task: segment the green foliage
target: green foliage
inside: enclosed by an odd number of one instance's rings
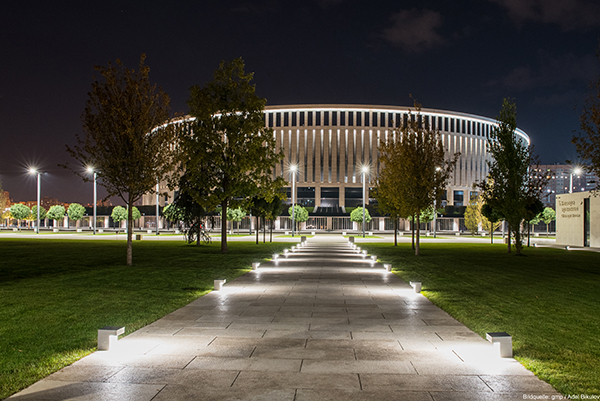
[[[19,203],[17,204],[13,204],[10,209],[11,214],[13,218],[18,220],[19,226],[20,224],[20,220],[24,220],[28,218],[31,214],[31,210],[26,205]]]
[[[6,207],[6,205],[8,201],[7,197],[3,188],[1,178],[0,181],[0,212],[3,212]]]
[[[128,214],[127,209],[122,206],[115,206],[112,211],[111,216],[112,220],[116,222],[120,222],[126,220],[127,220]]]
[[[432,207],[435,201],[440,201],[460,154],[459,152],[447,159],[439,132],[433,129],[426,123],[420,113],[421,105],[415,102],[415,112],[410,111],[404,123],[394,130],[388,141],[380,145],[381,161],[383,165],[377,185],[376,195],[382,209],[393,216],[417,216],[416,226],[419,226],[421,212]],[[417,230],[415,254],[420,254],[419,230]]]
[[[220,204],[226,217],[228,207],[238,207],[248,198],[267,192],[267,189],[283,185],[281,177],[273,181],[271,172],[277,162],[283,159],[283,152],[277,149],[272,129],[265,128],[263,111],[267,100],[256,96],[252,73],[244,73],[244,61],[240,58],[228,63],[222,62],[212,78],[204,87],[194,86],[190,89],[190,97],[188,101],[191,116],[195,117],[194,121],[180,127],[180,141],[183,158],[180,168],[188,174],[188,179],[198,188],[211,188],[207,194],[190,193],[190,195],[206,210],[213,210]],[[227,231],[224,223],[221,235],[221,248],[223,253],[227,253]]]
[[[55,205],[50,207],[48,211],[47,216],[49,219],[57,221],[64,218],[65,214],[65,210],[64,206],[60,205]]]
[[[504,99],[501,111],[487,145],[491,159],[488,163],[489,169],[488,179],[480,185],[484,202],[503,215],[509,226],[509,230],[514,234],[516,254],[520,254],[522,247],[522,237],[520,231],[521,222],[530,216],[535,204],[535,200],[539,198],[541,189],[545,184],[545,176],[530,176],[529,171],[531,167],[539,165],[531,149],[524,140],[516,134],[516,104],[509,99]],[[509,253],[511,248],[511,240],[508,244]]]
[[[90,175],[81,171],[81,166],[92,166],[97,173],[97,182],[107,190],[107,196],[119,196],[131,210],[133,204],[145,194],[154,191],[157,182],[172,174],[177,162],[175,151],[179,148],[174,145],[176,127],[170,123],[169,96],[149,80],[150,68],[144,64],[145,55],[141,54],[138,71],[126,68],[119,59],[114,66],[109,62],[108,67],[94,66],[95,70],[101,75],[100,79],[95,78],[82,117],[85,137],[77,137],[77,145],[72,148],[67,146],[68,153],[79,163],[75,166],[64,165],[86,181],[91,181]],[[127,264],[132,265],[132,224],[128,224],[127,257]],[[130,215],[130,223],[134,218]]]
[[[69,217],[69,219],[76,221],[82,219],[85,213],[85,207],[77,203],[71,203],[68,208],[67,213]]]
[[[44,207],[40,207],[40,220],[42,220],[46,218],[47,214],[47,212],[45,208]],[[31,210],[31,214],[37,219],[37,210],[38,206],[36,205],[34,205]]]
[[[465,212],[464,219],[465,225],[468,230],[475,236],[478,232],[480,223],[483,217],[481,213],[481,202],[479,197],[474,197],[470,199]]]
[[[135,220],[140,219],[141,217],[141,213],[138,208],[134,206],[132,209],[132,219]]]
[[[357,207],[351,212],[350,217],[350,221],[355,222],[362,224],[363,220],[363,208],[361,207]],[[368,210],[368,209],[364,208],[365,212],[364,215],[365,219],[365,223],[369,223],[372,219]]]
[[[234,208],[228,208],[227,211],[227,221],[240,222],[246,215],[246,213],[240,208],[232,209]]]
[[[292,210],[294,214],[294,221],[297,223],[301,223],[307,221],[309,217],[309,213],[308,212],[303,206],[299,205],[294,205],[293,209],[290,205],[288,211],[290,218],[292,215]]]
[[[554,209],[550,207],[545,207],[543,211],[540,216],[541,221],[548,225],[549,224],[556,219],[556,213]]]
[[[593,172],[598,177],[600,177],[600,73],[597,78],[590,82],[589,87],[590,92],[585,102],[580,120],[580,133],[572,138],[572,142],[575,146],[579,157],[587,162],[589,166],[586,168],[589,172]],[[597,50],[597,56],[600,61],[600,46]]]

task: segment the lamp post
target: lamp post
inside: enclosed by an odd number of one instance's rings
[[[156,190],[156,235],[159,235],[159,183],[157,179]]]
[[[433,213],[434,211],[433,226],[433,237],[436,238],[437,226],[437,199],[434,199],[434,208]],[[441,171],[441,167],[437,166],[435,170],[437,172]]]
[[[97,229],[96,231],[97,217],[97,173],[94,169],[93,167],[88,167],[87,170],[89,173],[93,173],[93,179],[94,185],[93,198],[94,196],[93,203],[93,233],[95,236]]]
[[[31,168],[30,171],[31,174],[36,174],[37,176],[37,213],[36,234],[39,234],[40,220],[40,210],[41,204],[40,206],[41,201],[40,197],[41,189],[41,172],[40,172],[35,168]]]
[[[292,174],[292,237],[294,237],[295,221],[295,177],[297,169],[297,165],[291,165],[290,167],[290,171]]]
[[[573,193],[573,175],[580,175],[581,173],[581,168],[577,167],[573,168],[570,174],[570,179],[569,192],[570,194]]]
[[[363,174],[363,211],[362,209],[363,215],[363,220],[362,224],[363,234],[363,238],[365,238],[365,213],[366,193],[366,174],[367,174],[369,170],[368,166],[362,166],[361,170]]]

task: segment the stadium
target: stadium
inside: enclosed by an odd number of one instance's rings
[[[379,145],[391,136],[395,128],[408,119],[411,108],[405,107],[365,105],[328,105],[289,105],[269,106],[265,108],[265,125],[273,130],[277,145],[284,150],[285,159],[275,167],[274,175],[283,177],[290,185],[287,189],[289,204],[292,198],[290,166],[296,166],[295,179],[296,203],[308,208],[311,218],[305,224],[305,229],[328,230],[351,230],[355,228],[349,220],[349,213],[347,209],[362,205],[363,193],[363,166],[367,166],[369,171],[365,176],[367,188],[375,182],[381,169]],[[483,180],[487,175],[487,155],[486,143],[496,123],[495,119],[459,112],[431,109],[422,109],[420,114],[423,122],[438,130],[448,157],[457,152],[461,154],[440,206],[452,206],[456,209],[467,205],[470,197],[477,195],[473,192],[473,184]],[[389,219],[378,215],[369,225],[368,230],[392,230]],[[454,219],[445,222],[440,218],[439,229],[460,230],[460,223]],[[289,218],[283,214],[274,225],[276,229],[290,229]],[[148,195],[143,198],[143,205],[156,205],[156,196]],[[530,139],[526,133],[517,128],[516,134],[529,145]],[[158,203],[162,206],[172,201],[173,193],[168,197],[161,197]],[[366,203],[372,205],[375,200],[366,195]],[[242,227],[251,228],[249,219]]]

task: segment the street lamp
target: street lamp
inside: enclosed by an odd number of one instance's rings
[[[38,175],[37,176],[37,219],[36,230],[36,234],[39,234],[40,220],[40,210],[41,204],[40,206],[41,180],[41,173],[37,169],[32,167],[29,171],[31,175],[32,174]]]
[[[93,167],[88,167],[87,170],[89,173],[93,173],[94,191],[93,190],[94,195],[93,206],[93,232],[94,236],[96,234],[97,206],[97,173],[94,169]]]
[[[569,192],[570,194],[573,193],[573,175],[580,175],[582,170],[578,167],[574,167],[570,174],[570,179]]]
[[[367,175],[369,171],[369,167],[364,165],[361,169],[363,176],[363,211],[362,209],[363,215],[363,220],[362,224],[363,232],[363,238],[365,238],[365,213],[366,193],[366,175]]]
[[[159,235],[159,183],[157,178],[156,191],[156,235]]]
[[[297,165],[291,165],[290,167],[290,171],[292,174],[292,237],[294,237],[295,221],[295,177],[297,169]]]
[[[438,198],[434,199],[434,211],[433,209],[434,214],[433,225],[433,237],[436,238],[437,228],[437,199]],[[441,167],[437,166],[435,169],[436,172],[440,172],[441,171]]]

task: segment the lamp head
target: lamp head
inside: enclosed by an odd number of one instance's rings
[[[29,173],[32,174],[37,174],[38,172],[36,168],[32,167],[29,168]]]
[[[297,165],[293,164],[289,166],[289,168],[291,172],[296,172],[297,170]]]
[[[582,171],[582,169],[578,167],[576,167],[575,169],[574,167],[573,174],[578,175],[580,175]]]
[[[369,168],[368,166],[364,166],[361,168],[361,172],[365,174],[369,172]]]
[[[87,171],[88,173],[92,173],[94,172],[94,168],[90,166],[87,167]]]

